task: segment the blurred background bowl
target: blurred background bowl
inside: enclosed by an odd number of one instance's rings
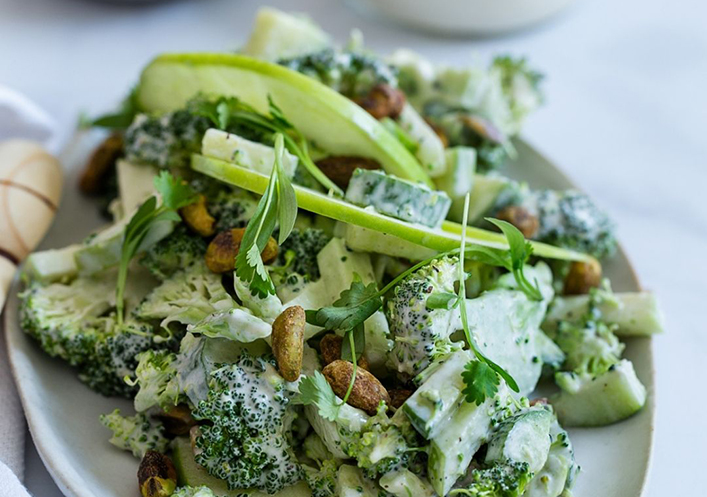
[[[348,0],[350,4],[362,7],[374,13],[379,13],[404,25],[437,34],[461,36],[480,36],[500,34],[528,27],[554,16],[576,0]]]

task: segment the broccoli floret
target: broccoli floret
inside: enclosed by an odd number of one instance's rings
[[[416,448],[421,446],[417,433],[402,410],[398,411],[392,418],[388,418],[385,404],[381,404],[376,415],[369,419],[356,443],[351,445],[348,453],[357,460],[358,464],[367,478],[373,479],[390,472],[408,468],[419,453]]]
[[[397,72],[394,68],[372,55],[357,52],[339,51],[328,48],[321,51],[294,58],[280,60],[278,63],[288,68],[302,73],[334,89],[345,96],[352,98],[367,94],[371,88],[377,84],[384,83],[394,87],[398,87]]]
[[[115,289],[115,278],[104,275],[93,277],[81,277],[68,284],[53,284],[45,286],[34,284],[22,294],[20,307],[21,325],[24,330],[39,341],[41,346],[49,355],[63,359],[79,369],[79,378],[91,388],[104,395],[132,396],[135,390],[130,384],[125,383],[124,378],[132,375],[137,364],[137,354],[149,348],[163,348],[169,346],[168,341],[161,341],[158,345],[154,340],[154,330],[149,324],[132,318],[122,325],[118,325],[113,314]]]
[[[312,492],[312,497],[334,497],[336,494],[336,480],[339,464],[333,459],[321,461],[317,468],[304,464],[302,466],[304,477],[308,485]]]
[[[58,357],[67,361],[73,365],[83,364],[94,353],[95,343],[104,327],[100,318],[112,308],[112,299],[115,292],[115,281],[107,278],[78,278],[68,284],[57,283],[45,286],[35,283],[20,295],[20,320],[22,329],[38,341],[44,351],[53,357]]]
[[[141,413],[131,416],[121,416],[119,408],[111,413],[99,416],[100,422],[114,433],[109,442],[121,449],[129,451],[137,458],[142,458],[149,449],[162,453],[166,451],[168,442],[163,433],[163,426],[160,422]]]
[[[180,392],[176,378],[176,355],[168,350],[148,350],[138,355],[139,363],[135,370],[135,382],[140,387],[134,399],[134,404],[136,411],[141,412],[145,411],[156,405],[166,410],[173,406],[178,404]]]
[[[125,147],[126,159],[133,162],[147,164],[163,168],[180,167],[188,167],[191,154],[200,152],[202,136],[211,125],[210,120],[195,114],[188,110],[178,110],[158,117],[141,114],[137,116],[125,133]]]
[[[221,281],[221,276],[213,273],[207,269],[204,261],[196,261],[194,264],[176,273],[170,278],[164,281],[150,293],[146,297],[134,311],[135,316],[143,320],[161,320],[160,326],[168,330],[169,324],[175,322],[185,325],[196,324],[212,313],[232,308],[236,304],[225,289]]]
[[[192,487],[186,486],[179,488],[173,493],[171,497],[216,497],[216,496],[211,489],[205,486],[197,487]]]
[[[417,375],[436,358],[450,353],[461,348],[462,344],[450,340],[450,335],[454,330],[454,311],[445,309],[428,309],[427,300],[431,294],[442,292],[454,293],[454,285],[458,278],[458,257],[446,257],[434,261],[413,273],[395,287],[392,295],[386,303],[385,310],[394,344],[389,356],[391,367],[400,373],[411,376]]]
[[[531,214],[539,219],[539,229],[533,238],[546,243],[587,253],[599,258],[613,254],[617,245],[614,222],[585,194],[574,190],[559,191],[551,190],[530,190],[524,185],[515,184],[502,193],[491,215],[510,205],[518,205],[523,207]]]
[[[128,322],[118,326],[112,319],[106,321],[110,328],[100,335],[95,344],[93,354],[79,369],[79,379],[92,389],[106,396],[120,396],[130,398],[135,394],[136,389],[134,384],[125,382],[125,378],[134,376],[134,372],[138,364],[138,356],[141,352],[153,348],[161,348],[169,346],[169,341],[155,342],[153,328],[148,324],[136,322]]]
[[[255,358],[244,352],[235,364],[222,367],[211,374],[207,400],[201,402],[193,414],[194,418],[208,423],[201,426],[201,433],[196,440],[197,453],[194,459],[212,475],[227,481],[229,488],[249,488],[254,487],[269,493],[274,493],[302,479],[302,471],[286,438],[287,429],[283,421],[291,394],[286,388],[284,380],[278,375],[273,366],[262,358]]]
[[[213,198],[209,198],[208,205],[209,212],[216,220],[215,227],[218,232],[236,228],[244,228],[254,213],[257,206],[257,200],[249,193],[242,190],[232,189],[220,189]]]
[[[309,228],[305,229],[295,228],[292,231],[286,241],[281,245],[275,265],[285,268],[283,278],[286,282],[295,273],[303,278],[304,282],[315,281],[320,278],[320,270],[317,261],[317,255],[331,239],[331,235],[323,230],[314,228]]]
[[[463,488],[456,489],[452,491],[455,495],[462,495],[472,497],[518,497],[522,495],[528,483],[533,476],[526,462],[509,462],[498,463],[486,468],[473,470],[471,476],[471,483]]]
[[[206,241],[199,236],[191,234],[184,225],[180,223],[170,235],[148,249],[140,260],[141,264],[147,268],[153,275],[161,280],[168,279],[176,272],[189,266],[198,261],[203,259],[207,246]]]

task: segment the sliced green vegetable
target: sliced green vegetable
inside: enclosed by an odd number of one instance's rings
[[[193,54],[165,54],[156,58],[143,70],[138,91],[138,101],[144,110],[152,112],[166,112],[181,108],[193,97],[199,94],[237,97],[260,112],[267,113],[269,108],[269,96],[292,124],[320,148],[334,155],[362,156],[377,160],[386,171],[399,177],[432,185],[431,181],[413,155],[382,125],[354,102],[311,78],[276,64],[236,54],[197,53]]]
[[[461,239],[461,225],[444,221],[442,230],[416,225],[385,216],[298,185],[294,185],[298,206],[303,209],[325,217],[395,236],[403,240],[437,251],[445,251],[458,249]],[[230,163],[194,154],[192,158],[192,169],[222,181],[261,195],[267,187],[268,177]],[[501,234],[467,226],[467,242],[500,249],[508,249],[505,237]],[[590,256],[540,243],[531,242],[534,250],[534,255],[565,260],[587,260]]]

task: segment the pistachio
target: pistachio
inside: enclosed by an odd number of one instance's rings
[[[361,368],[357,368],[354,384],[348,399],[347,403],[354,407],[360,408],[371,415],[375,414],[381,401],[385,401],[388,406],[392,402],[386,389],[374,375]],[[353,363],[341,360],[337,360],[325,366],[322,372],[337,396],[344,398],[348,389],[353,373]]]
[[[589,293],[590,289],[600,286],[602,275],[602,268],[599,262],[594,259],[587,261],[576,261],[571,263],[569,271],[565,279],[564,286],[564,293],[567,295],[577,295]]]
[[[171,496],[175,489],[177,484],[177,476],[175,468],[171,460],[168,456],[152,450],[148,450],[140,463],[137,474],[140,491],[143,497],[167,497]]]
[[[408,389],[389,389],[390,401],[390,406],[396,409],[400,408],[405,402],[413,393],[413,391]]]
[[[233,271],[235,267],[235,260],[239,250],[242,239],[245,233],[246,228],[236,228],[219,233],[210,243],[205,254],[205,261],[208,268],[215,273],[222,273]],[[278,251],[278,247],[276,241],[270,236],[265,249],[260,253],[264,263],[270,263],[277,257]]]
[[[191,411],[186,404],[180,404],[171,408],[167,411],[158,415],[164,426],[167,433],[176,436],[186,435],[195,424],[197,423],[191,415]]]
[[[491,142],[498,145],[505,143],[508,139],[503,132],[499,129],[490,121],[482,117],[474,115],[468,115],[461,118],[462,123],[464,127],[470,130],[474,133]]]
[[[338,186],[344,190],[347,188],[354,171],[358,168],[370,170],[382,169],[380,165],[377,161],[367,158],[352,156],[331,156],[315,162],[322,172]]]
[[[381,83],[373,87],[366,96],[356,99],[355,102],[375,118],[379,120],[388,117],[394,119],[398,117],[402,111],[406,100],[403,92],[387,84]]]
[[[343,338],[335,333],[330,333],[325,335],[320,342],[320,349],[323,365],[325,366],[339,359],[347,360],[347,358],[342,358],[342,350]],[[365,357],[362,354],[357,362],[358,366],[369,371],[370,366]]]
[[[304,343],[304,333],[306,321],[305,310],[299,306],[292,306],[285,309],[273,322],[271,339],[272,341],[272,350],[277,362],[279,372],[284,379],[288,381],[296,381],[299,377],[301,372]]]
[[[107,187],[107,179],[111,172],[115,167],[116,162],[123,154],[123,148],[124,144],[122,135],[116,133],[111,135],[96,148],[90,157],[84,168],[79,180],[79,188],[84,194],[94,195],[106,191]]]
[[[537,217],[533,215],[526,209],[520,206],[507,206],[496,213],[496,218],[506,221],[516,227],[523,234],[525,238],[532,238],[537,232],[539,228],[539,221]]]
[[[216,220],[209,214],[207,208],[206,197],[203,195],[199,195],[196,201],[184,207],[179,211],[184,221],[190,229],[201,236],[206,237],[212,236],[215,231],[214,225]]]

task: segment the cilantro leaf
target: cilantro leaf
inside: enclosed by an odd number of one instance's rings
[[[318,409],[319,414],[325,419],[331,421],[335,421],[339,415],[340,406],[332,389],[326,379],[319,371],[315,371],[313,376],[307,376],[300,381],[299,387],[300,399],[304,405],[315,405]]]
[[[500,383],[500,379],[497,373],[485,362],[476,360],[472,360],[466,364],[462,376],[465,386],[462,392],[467,402],[481,405],[485,399],[494,397],[498,391],[498,387]]]
[[[159,175],[154,178],[154,185],[161,197],[163,205],[169,209],[173,210],[177,210],[194,202],[197,196],[187,183],[180,179],[176,178],[166,171],[162,171]]]
[[[355,362],[360,358],[365,348],[365,329],[362,323],[351,329],[346,331],[343,339],[341,353],[341,359],[348,361]],[[354,356],[356,361],[354,361]]]
[[[365,286],[358,275],[354,274],[354,278],[349,289],[342,291],[339,299],[330,306],[324,307],[318,310],[307,310],[306,314],[308,323],[332,330],[350,330],[360,325],[369,317],[382,307],[383,302],[380,293],[377,289],[375,281]]]
[[[84,125],[114,129],[124,129],[129,127],[132,123],[139,110],[139,104],[137,94],[138,89],[136,85],[130,92],[121,104],[120,108],[114,112],[102,115],[86,123]]]

